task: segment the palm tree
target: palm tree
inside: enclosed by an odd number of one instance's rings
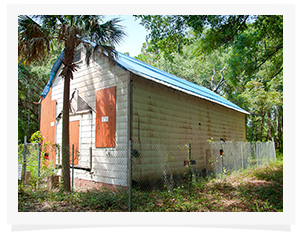
[[[102,17],[95,15],[40,15],[31,17],[27,16],[19,16],[18,35],[18,46],[19,60],[22,59],[29,63],[41,60],[46,58],[47,53],[50,49],[52,43],[57,40],[64,44],[64,57],[62,61],[64,66],[61,75],[64,79],[63,112],[63,121],[62,125],[63,129],[62,138],[62,186],[63,190],[70,191],[69,139],[69,117],[70,79],[73,79],[73,72],[77,70],[74,60],[76,47],[81,43],[85,43],[88,56],[87,63],[91,54],[91,46],[82,39],[86,38],[97,45],[93,50],[100,52],[101,55],[106,55],[113,62],[117,54],[113,46],[120,43],[126,35],[124,31],[124,27],[118,24],[120,20],[115,18],[102,24]]]

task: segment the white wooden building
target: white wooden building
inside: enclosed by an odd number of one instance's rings
[[[145,177],[159,178],[162,174],[162,166],[170,156],[164,156],[168,152],[172,157],[172,165],[180,174],[185,168],[183,163],[187,156],[182,154],[181,146],[191,143],[192,147],[192,158],[196,163],[194,167],[202,170],[207,168],[207,140],[212,138],[216,141],[220,139],[242,141],[246,141],[246,111],[209,90],[155,68],[124,54],[118,53],[117,65],[110,65],[106,57],[93,59],[88,67],[85,62],[85,54],[83,49],[79,47],[76,62],[80,69],[74,73],[74,78],[71,82],[70,137],[70,144],[74,144],[76,152],[75,161],[75,177],[82,179],[116,185],[127,186],[130,165],[128,160],[131,153],[133,162],[132,171],[132,178],[137,181]],[[41,105],[41,131],[47,141],[61,145],[62,135],[63,79],[59,76],[61,67],[58,59],[49,82],[43,93],[44,100]],[[50,154],[50,159],[56,163],[60,163],[60,152]],[[132,142],[133,152],[128,151],[130,139]]]

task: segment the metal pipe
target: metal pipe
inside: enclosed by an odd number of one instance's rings
[[[41,164],[40,159],[40,143],[36,144],[38,145],[38,174],[37,185],[37,189],[39,186],[40,172],[40,162]]]
[[[73,193],[74,179],[74,143],[72,146],[72,191]]]
[[[28,137],[24,136],[24,143],[23,158],[23,186],[25,186],[26,170],[26,146],[27,142],[26,138]]]
[[[92,147],[90,147],[90,171],[92,171]]]
[[[132,210],[132,153],[131,155],[132,151],[132,145],[131,140],[129,140],[129,144],[128,148],[129,154],[129,181],[128,179],[129,187],[129,212],[133,211]]]
[[[189,150],[188,148],[188,160],[189,174],[189,192],[190,194],[191,186],[192,177],[191,162],[191,143],[189,143],[188,146]]]

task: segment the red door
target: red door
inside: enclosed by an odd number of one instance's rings
[[[73,122],[69,122],[70,134],[70,164],[72,164],[72,145],[74,145],[74,165],[78,165],[79,153],[79,125],[80,127],[79,121],[71,121]]]
[[[116,104],[116,87],[105,88],[107,89],[98,90],[96,96],[96,123],[95,144],[96,147],[115,147],[115,138]]]

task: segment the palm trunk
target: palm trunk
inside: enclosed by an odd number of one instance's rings
[[[66,191],[70,191],[70,156],[69,133],[69,117],[70,101],[69,103],[70,95],[70,81],[73,77],[73,73],[72,64],[74,59],[75,47],[75,42],[69,39],[68,43],[65,43],[64,61],[65,67],[63,70],[62,75],[64,78],[64,85],[63,108],[63,118],[62,129],[63,127],[62,136],[62,188]]]
[[[63,118],[62,129],[63,127],[62,136],[62,186],[63,190],[68,191],[70,191],[70,162],[69,158],[70,160],[69,152],[70,154],[69,147],[69,110],[70,102],[69,104],[70,90],[70,77],[65,77],[64,82],[64,86],[63,107],[63,115],[62,120]]]

